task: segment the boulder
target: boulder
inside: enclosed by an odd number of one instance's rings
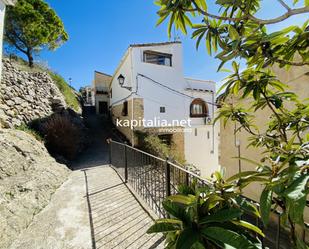
[[[0,129],[0,218],[1,222],[0,231],[0,248],[3,249],[9,248],[10,244],[17,238],[18,234],[30,224],[35,215],[47,205],[52,195],[55,191],[66,179],[70,171],[65,165],[57,163],[49,154],[43,144],[30,135],[22,131],[7,129]]]

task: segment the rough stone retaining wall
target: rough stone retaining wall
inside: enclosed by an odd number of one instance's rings
[[[0,129],[0,222],[0,249],[7,249],[12,242],[17,238],[18,234],[30,224],[34,216],[42,210],[48,203],[52,195],[56,190],[65,180],[70,172],[65,165],[59,164],[48,153],[43,144],[30,135],[24,132],[12,129]]]
[[[7,128],[21,125],[22,123],[26,123],[35,119],[45,117],[52,114],[54,105],[66,107],[65,101],[61,93],[47,72],[28,72],[20,70],[8,59],[4,59],[3,63],[2,80],[0,84],[0,126]]]

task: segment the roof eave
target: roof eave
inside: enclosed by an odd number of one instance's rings
[[[176,44],[181,44],[181,41],[174,41],[170,42],[165,42],[151,43],[135,44],[130,44],[129,47],[147,47],[158,46],[162,46]]]

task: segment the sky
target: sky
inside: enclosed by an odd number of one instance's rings
[[[36,59],[46,64],[56,72],[60,74],[67,80],[72,77],[72,86],[77,89],[83,86],[91,84],[93,79],[95,70],[103,72],[112,75],[124,53],[130,44],[138,43],[159,42],[163,42],[168,41],[166,22],[157,28],[155,25],[158,18],[156,12],[158,8],[152,0],[120,0],[116,1],[98,0],[89,0],[85,1],[77,0],[46,0],[61,18],[69,35],[69,41],[53,52],[47,51],[43,51]],[[219,61],[208,55],[203,44],[198,51],[195,48],[195,41],[190,38],[190,33],[186,36],[177,31],[183,44],[184,66],[185,76],[200,79],[213,80],[218,83],[227,75],[224,73],[217,73],[217,69]],[[280,8],[276,0],[264,0],[265,12],[258,14],[262,17],[273,17],[283,13],[284,9]],[[293,18],[286,21],[290,24],[302,24],[306,17],[302,16]],[[279,29],[283,24],[271,26],[271,29]],[[215,7],[210,4],[209,11],[216,11]]]

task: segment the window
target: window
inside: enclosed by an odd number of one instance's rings
[[[108,93],[108,92],[101,90],[96,90],[96,94],[102,94],[107,95]]]
[[[194,99],[191,104],[190,107],[190,117],[207,117],[208,115],[208,108],[206,102],[201,99]]]
[[[195,130],[195,136],[197,136],[197,128],[195,128],[194,132]]]
[[[207,131],[207,138],[210,139],[210,133],[211,132]]]
[[[172,66],[172,55],[170,54],[161,53],[153,51],[144,51],[143,57],[143,61],[147,63],[150,63],[159,65]]]
[[[165,113],[165,107],[160,107],[160,113]]]
[[[110,98],[112,98],[112,88],[110,91]]]
[[[123,103],[122,116],[127,116],[128,114],[128,102],[126,101]]]

